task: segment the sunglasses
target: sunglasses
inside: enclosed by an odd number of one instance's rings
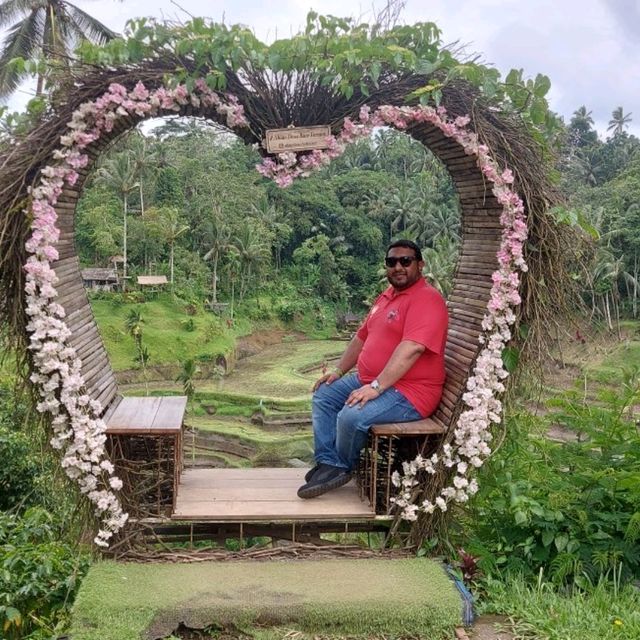
[[[410,267],[411,263],[418,260],[418,258],[414,256],[402,256],[400,257],[386,257],[384,262],[385,262],[386,267],[391,268],[395,267],[398,261],[402,267]]]

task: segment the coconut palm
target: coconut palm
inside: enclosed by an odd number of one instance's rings
[[[173,287],[174,281],[174,252],[176,240],[189,229],[188,225],[183,224],[177,209],[172,207],[165,207],[155,210],[149,210],[149,215],[154,215],[158,228],[164,239],[168,243],[170,254],[169,258],[170,274],[170,282]]]
[[[614,136],[621,135],[632,120],[631,113],[624,114],[622,106],[615,108],[612,113],[612,117],[608,124],[609,124],[607,131],[612,131]]]
[[[240,264],[240,289],[239,296],[242,301],[253,275],[262,263],[268,261],[270,250],[269,233],[261,224],[251,219],[244,219],[231,240],[230,251],[238,256]]]
[[[401,183],[400,187],[393,192],[388,203],[393,216],[390,226],[390,231],[392,235],[398,232],[405,232],[412,218],[420,207],[420,199],[414,190],[405,183]]]
[[[33,61],[44,59],[58,66],[66,67],[76,46],[83,40],[88,40],[97,44],[102,44],[117,36],[117,34],[78,7],[64,0],[5,0],[0,3],[0,28],[10,28],[0,50],[0,98],[7,98],[30,73],[9,64],[15,57]],[[45,88],[47,72],[38,72],[37,95],[41,95]]]
[[[257,218],[262,222],[271,233],[273,237],[273,255],[276,272],[281,266],[281,254],[282,250],[289,240],[294,230],[289,223],[291,218],[288,213],[281,210],[271,203],[265,197],[252,205],[252,209]]]
[[[207,243],[210,248],[203,257],[204,261],[211,261],[212,265],[212,303],[217,304],[217,298],[218,266],[224,251],[228,249],[231,232],[230,228],[223,218],[221,208],[218,204],[212,205],[212,214],[206,221],[204,225]]]
[[[129,194],[138,188],[137,175],[136,168],[129,153],[125,152],[108,159],[98,170],[97,175],[97,181],[114,190],[122,200],[123,208],[123,276],[126,287],[127,267],[127,230],[128,200]]]

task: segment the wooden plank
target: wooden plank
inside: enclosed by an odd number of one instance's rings
[[[282,469],[187,469],[182,475],[178,488],[176,504],[172,518],[186,520],[193,519],[211,521],[272,521],[285,520],[302,521],[357,518],[374,519],[375,515],[369,505],[359,500],[357,488],[353,482],[312,500],[300,500],[295,493],[304,482],[305,469]]]
[[[187,396],[165,396],[161,398],[161,403],[152,425],[152,429],[173,429],[181,427],[186,409],[187,400]]]
[[[146,431],[151,429],[162,400],[160,397],[145,397],[141,398],[133,397],[125,397],[120,403],[116,411],[109,420],[107,432],[114,433],[118,430],[123,430]]]
[[[412,422],[388,423],[373,426],[372,431],[375,435],[382,436],[396,435],[400,436],[436,434],[444,433],[444,429],[430,418],[425,419]]]
[[[116,411],[111,415],[107,424],[107,432],[111,434],[146,434],[151,435],[180,434],[187,398],[183,396],[169,396],[167,397],[125,397],[120,403]]]

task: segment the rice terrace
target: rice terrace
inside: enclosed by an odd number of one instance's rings
[[[416,11],[410,0],[392,0],[349,18],[309,9],[301,27],[261,33],[265,16],[241,2],[221,19],[193,16],[189,1],[145,7],[62,1],[0,0],[0,509],[0,639],[159,640],[230,638],[353,638],[633,640],[640,637],[640,242],[640,142],[631,111],[583,93],[587,85],[518,67],[526,45],[529,2],[497,9],[484,1]],[[515,69],[476,53],[462,39],[475,20],[478,30],[500,28]],[[602,21],[618,25],[622,43],[639,17],[599,2]],[[572,38],[593,18],[577,11]],[[552,29],[568,19],[539,16]],[[283,4],[269,19],[293,16]],[[605,98],[623,100],[625,83]]]

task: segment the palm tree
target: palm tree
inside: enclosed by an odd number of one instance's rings
[[[169,262],[170,266],[170,282],[173,288],[174,280],[174,255],[175,243],[178,238],[189,229],[188,225],[182,224],[178,210],[172,207],[163,207],[155,211],[156,217],[156,221],[165,241],[169,244],[170,254]]]
[[[260,264],[268,259],[270,252],[270,245],[267,239],[269,234],[260,223],[256,224],[255,219],[245,219],[238,229],[231,242],[231,251],[238,256],[240,264],[240,289],[239,296],[241,301],[243,299],[252,276]]]
[[[145,211],[144,204],[144,181],[145,171],[151,164],[156,162],[157,158],[157,154],[156,149],[150,148],[147,138],[139,131],[135,129],[133,134],[129,141],[128,146],[133,167],[138,179],[141,217],[144,218]]]
[[[182,369],[175,380],[177,382],[181,382],[183,386],[183,392],[191,401],[196,391],[195,387],[194,380],[200,372],[200,368],[199,367],[194,359],[187,359],[181,363],[182,365]]]
[[[594,122],[592,115],[592,111],[588,111],[584,105],[574,111],[568,128],[571,134],[571,140],[572,146],[579,147],[587,146],[596,142],[597,138],[597,132],[592,129]]]
[[[36,61],[42,58],[57,65],[66,68],[76,46],[83,40],[88,40],[97,44],[102,44],[116,37],[116,33],[76,6],[64,0],[5,0],[0,3],[0,28],[10,27],[0,50],[0,98],[7,98],[29,74],[25,71],[21,71],[9,63],[15,58]],[[44,92],[47,72],[39,72],[36,93],[40,95]]]
[[[614,136],[614,137],[623,133],[626,128],[632,120],[631,113],[624,114],[622,106],[615,108],[612,114],[612,119],[609,121],[607,131],[612,131]]]
[[[97,176],[97,180],[101,183],[117,192],[123,203],[123,274],[124,285],[126,288],[127,266],[127,231],[128,197],[131,192],[138,188],[138,183],[136,180],[136,169],[132,161],[129,153],[125,152],[109,159],[98,169]]]
[[[212,304],[217,304],[217,293],[218,267],[220,259],[224,251],[229,248],[230,232],[229,226],[225,223],[220,206],[216,204],[212,206],[212,216],[206,221],[205,226],[208,243],[210,247],[209,251],[204,255],[203,260],[212,262]]]
[[[293,230],[289,222],[289,214],[279,209],[264,197],[252,206],[253,211],[258,219],[260,219],[273,235],[273,255],[276,272],[281,268],[281,253],[283,248],[291,237]]]
[[[398,189],[392,195],[389,204],[392,211],[393,219],[390,226],[390,231],[392,236],[395,232],[402,232],[406,231],[410,221],[417,210],[419,210],[420,203],[419,199],[414,190],[408,187],[406,183],[402,183]]]

